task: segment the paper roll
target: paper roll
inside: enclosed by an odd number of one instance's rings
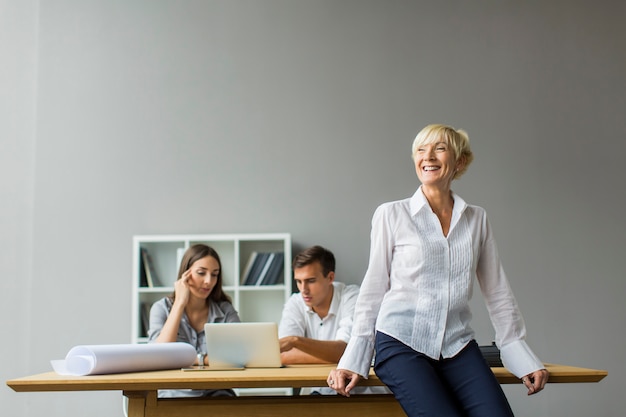
[[[64,360],[51,360],[54,371],[61,375],[72,375],[76,376],[119,373],[181,368],[190,366],[195,362],[196,352],[192,345],[180,342],[172,343],[134,344],[90,345],[75,346],[69,351]]]

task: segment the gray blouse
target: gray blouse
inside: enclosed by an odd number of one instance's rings
[[[173,302],[169,297],[165,297],[153,304],[150,311],[150,315],[148,337],[149,343],[154,343],[156,339],[159,335],[170,313]],[[183,313],[178,331],[177,342],[184,342],[192,345],[196,349],[197,353],[206,353],[206,337],[203,329],[199,332],[194,329],[190,323],[186,313]],[[230,302],[223,301],[218,303],[210,302],[207,323],[241,322],[238,313]],[[160,390],[158,396],[162,398],[167,397],[192,397],[225,395],[235,395],[229,390]]]

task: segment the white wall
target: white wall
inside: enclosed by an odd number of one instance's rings
[[[32,253],[33,229],[33,202],[35,131],[35,116],[37,41],[37,2],[0,0],[0,292],[2,299],[0,303],[0,374],[4,380],[29,372],[29,346],[32,341],[30,337],[34,310],[30,296],[32,281],[33,257]],[[0,389],[0,415],[28,416],[27,396],[17,395],[3,383]]]
[[[131,237],[138,233],[291,232],[296,248],[321,243],[336,252],[340,279],[358,284],[367,266],[370,215],[379,203],[409,196],[418,185],[410,159],[410,143],[421,126],[437,121],[467,129],[476,155],[475,163],[454,188],[469,202],[486,207],[498,238],[502,258],[527,322],[530,343],[544,361],[607,369],[611,374],[599,384],[552,385],[539,396],[527,398],[520,385],[505,388],[517,416],[616,416],[625,408],[620,381],[625,377],[623,328],[625,281],[620,261],[624,254],[623,184],[626,125],[624,120],[626,57],[625,7],[617,2],[551,1],[510,2],[222,0],[218,1],[58,0],[24,2],[1,0],[2,92],[2,165],[2,328],[17,344],[5,344],[0,359],[5,379],[51,370],[48,362],[78,343],[124,343],[130,340]],[[0,392],[2,415],[27,416],[122,415],[119,393],[18,394],[5,387]],[[480,343],[491,341],[492,331],[478,295],[474,323]]]

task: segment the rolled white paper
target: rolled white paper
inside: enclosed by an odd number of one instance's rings
[[[133,344],[87,345],[75,346],[69,351],[64,360],[51,360],[54,371],[61,375],[71,375],[78,376],[98,374],[106,374],[144,371],[179,368],[191,366],[194,362],[197,354],[192,345],[180,342],[171,343]]]

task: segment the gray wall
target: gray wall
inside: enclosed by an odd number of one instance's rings
[[[49,360],[63,357],[72,345],[90,343],[124,343],[130,341],[131,237],[136,234],[250,232],[292,232],[295,250],[311,244],[325,244],[337,254],[339,279],[359,284],[367,264],[370,215],[379,203],[410,196],[418,185],[410,157],[410,144],[417,131],[428,123],[443,122],[468,130],[476,156],[475,164],[453,188],[469,202],[486,207],[493,223],[505,267],[527,321],[529,342],[544,361],[610,370],[609,376],[599,384],[550,385],[546,391],[529,399],[520,385],[504,387],[517,416],[616,416],[625,413],[624,308],[624,196],[626,32],[623,1],[479,1],[258,1],[0,0],[0,182],[2,190],[0,247],[2,348],[0,359],[3,380],[51,370]],[[121,416],[120,393],[14,393],[4,385],[0,392],[1,415],[41,416]],[[493,333],[477,292],[474,323],[480,343],[490,343]]]

